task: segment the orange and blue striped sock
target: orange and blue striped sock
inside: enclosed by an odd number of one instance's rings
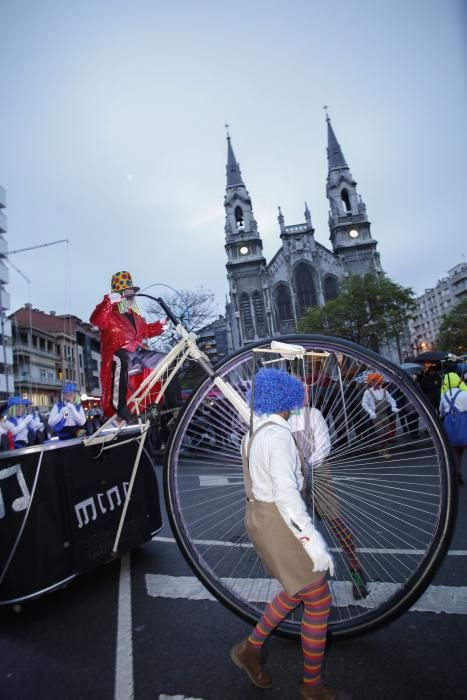
[[[331,603],[331,597],[328,584],[326,580],[321,579],[317,584],[308,587],[299,592],[304,605],[301,629],[301,641],[304,660],[304,669],[303,684],[311,686],[321,684],[321,669],[326,645],[327,625]]]
[[[250,635],[248,639],[251,644],[257,647],[261,646],[269,635],[275,628],[295,607],[301,603],[301,597],[289,597],[285,591],[281,591],[267,606],[263,615]]]

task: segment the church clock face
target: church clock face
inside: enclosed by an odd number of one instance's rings
[[[349,236],[353,239],[355,239],[359,237],[359,232],[357,229],[353,229],[349,231]]]
[[[241,246],[239,250],[240,254],[243,255],[243,256],[248,254],[249,253],[249,249],[248,246],[244,246],[246,245],[242,246]]]

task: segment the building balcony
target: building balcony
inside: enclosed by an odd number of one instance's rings
[[[0,256],[6,256],[8,252],[8,247],[6,239],[1,235],[0,236]]]
[[[55,362],[56,363],[61,361],[61,359],[56,353],[52,353],[46,350],[43,350],[25,343],[18,343],[16,342],[13,347],[13,351],[16,356],[23,356],[43,358],[47,358],[51,362],[50,367],[55,366]]]
[[[14,383],[17,388],[22,387],[30,387],[32,384],[34,388],[44,389],[55,390],[62,387],[62,382],[58,379],[38,379],[33,377],[25,376],[22,374],[14,374]]]
[[[0,208],[5,208],[6,206],[6,192],[5,188],[0,185]]]
[[[0,210],[0,233],[6,233],[7,231],[7,218],[4,213]]]

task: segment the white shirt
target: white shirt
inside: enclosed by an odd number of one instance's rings
[[[17,424],[15,425],[12,421],[7,419],[4,423],[4,427],[13,434],[14,438],[19,441],[28,442],[28,431],[29,425],[32,421],[33,418],[31,414],[16,417]]]
[[[77,406],[69,402],[68,401],[60,410],[58,404],[54,404],[49,417],[48,424],[50,428],[54,428],[64,417],[65,419],[64,427],[80,426],[84,425],[86,418],[81,405]]]
[[[317,466],[327,457],[331,449],[331,444],[328,426],[322,414],[318,409],[310,407],[310,408],[303,407],[298,413],[292,413],[289,418],[288,423],[291,429],[292,433],[296,434],[297,440],[302,450],[306,463],[312,466]]]
[[[452,388],[454,389],[450,389],[441,396],[440,404],[439,409],[441,418],[450,411],[450,407],[446,399],[446,395],[451,401],[455,398],[454,406],[461,412],[467,411],[467,391],[463,390],[459,390],[456,388]]]
[[[255,424],[255,431],[265,422],[275,423],[260,430],[253,440],[250,455],[249,465],[254,497],[259,501],[272,502],[276,504],[285,522],[296,535],[296,531],[291,526],[291,519],[302,530],[311,524],[311,520],[308,514],[306,506],[301,494],[303,483],[300,458],[293,438],[291,428],[287,421],[277,414],[262,416]],[[245,447],[248,448],[249,435],[247,433]]]
[[[361,404],[364,409],[371,417],[375,414],[376,408],[375,401],[385,400],[390,406],[393,412],[397,412],[398,408],[395,400],[387,390],[383,388],[370,388],[365,390],[363,395]]]

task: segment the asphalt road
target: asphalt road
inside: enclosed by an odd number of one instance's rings
[[[262,699],[293,700],[296,696],[301,673],[301,653],[297,642],[274,638],[268,643],[268,665],[273,674],[274,684],[271,690],[256,689],[228,658],[231,646],[248,633],[249,626],[215,601],[149,596],[148,576],[165,574],[172,577],[192,576],[166,525],[159,538],[128,556],[81,577],[65,589],[26,604],[17,611],[11,608],[0,610],[0,700],[20,700],[39,697],[49,700],[166,700],[170,698],[212,700]],[[395,622],[365,637],[330,643],[326,659],[325,676],[327,683],[351,689],[356,700],[437,700],[465,698],[464,646],[467,632],[467,615],[408,612]],[[433,585],[454,587],[454,596],[467,597],[467,486],[460,489],[458,520],[451,550],[461,553],[446,558],[434,581]]]

